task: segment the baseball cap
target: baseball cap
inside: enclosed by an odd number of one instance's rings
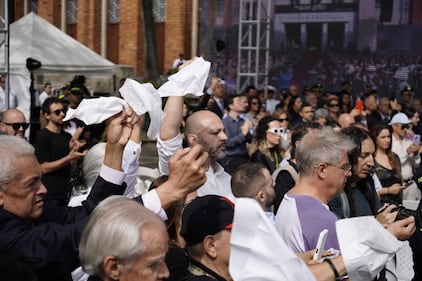
[[[275,87],[271,85],[267,85],[266,87],[267,91],[270,91],[275,92],[276,90],[276,88]]]
[[[205,196],[196,198],[186,206],[182,216],[182,221],[181,234],[188,246],[195,245],[202,242],[207,235],[213,235],[225,229],[231,229],[232,227],[234,212],[234,203],[227,198],[222,196],[212,195],[207,195]]]
[[[412,91],[413,93],[413,88],[410,86],[406,86],[402,88],[400,92],[403,93],[407,93],[411,94]]]
[[[405,113],[400,112],[394,115],[389,123],[389,125],[398,124],[409,124],[413,122],[404,114]]]

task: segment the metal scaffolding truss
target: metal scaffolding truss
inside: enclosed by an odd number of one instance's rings
[[[10,81],[8,73],[9,73],[9,37],[10,39],[9,32],[9,12],[8,14],[9,9],[8,0],[0,0],[0,47],[4,46],[4,61],[0,62],[0,75],[1,75],[6,77],[5,92],[5,98],[4,102],[6,110],[9,106],[9,86]],[[1,111],[5,108],[0,108]]]
[[[253,85],[256,87],[263,87],[268,85],[269,59],[270,37],[270,28],[271,16],[272,0],[240,0],[239,10],[239,24],[238,53],[237,76],[237,90],[243,92],[248,85]]]

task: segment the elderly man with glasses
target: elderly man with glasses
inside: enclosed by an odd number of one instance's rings
[[[3,134],[17,136],[23,138],[24,138],[25,130],[29,127],[29,123],[26,122],[26,119],[24,115],[21,110],[15,109],[8,109],[2,114],[2,118],[0,124],[0,129]]]
[[[421,161],[420,157],[421,149],[422,149],[420,144],[415,143],[410,139],[405,136],[410,128],[412,122],[404,113],[400,112],[394,115],[391,119],[389,124],[392,128],[392,151],[398,155],[400,159],[401,167],[401,173],[403,182],[411,180],[413,177],[413,170],[419,166]],[[409,186],[403,191],[403,200],[421,200],[421,191],[417,187],[416,183],[414,183]]]
[[[310,131],[303,137],[296,149],[296,162],[300,172],[300,176],[295,186],[286,193],[279,207],[276,217],[276,228],[286,243],[294,252],[301,253],[312,250],[316,247],[319,235],[322,230],[327,229],[328,233],[325,249],[333,248],[339,250],[335,224],[338,219],[336,215],[328,209],[328,202],[343,191],[348,178],[352,175],[351,168],[348,157],[348,152],[354,148],[354,144],[347,138],[327,127]]]

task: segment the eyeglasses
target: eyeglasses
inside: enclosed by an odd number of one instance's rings
[[[330,104],[327,106],[332,107],[339,107],[339,104]]]
[[[277,120],[280,122],[287,122],[288,120],[288,118],[281,118]]]
[[[29,126],[31,124],[27,123],[7,123],[5,122],[3,123],[9,126],[13,126],[11,127],[16,131],[18,131],[21,126],[25,131]]]
[[[55,115],[59,116],[60,114],[61,113],[66,114],[65,110],[63,109],[58,109],[53,111],[52,111]]]
[[[331,166],[341,169],[346,173],[351,172],[352,168],[352,165],[348,164],[344,166],[343,167],[328,163],[324,163],[328,166]]]
[[[401,127],[402,130],[407,129],[411,128],[410,127],[410,126],[406,124],[402,124]]]
[[[283,134],[284,132],[284,128],[270,128],[272,129],[268,129],[267,132],[274,134]]]

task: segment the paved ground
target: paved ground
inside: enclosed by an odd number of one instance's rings
[[[142,148],[140,159],[140,166],[143,166],[151,168],[157,168],[158,166],[158,158],[156,146],[156,142],[143,139]]]

